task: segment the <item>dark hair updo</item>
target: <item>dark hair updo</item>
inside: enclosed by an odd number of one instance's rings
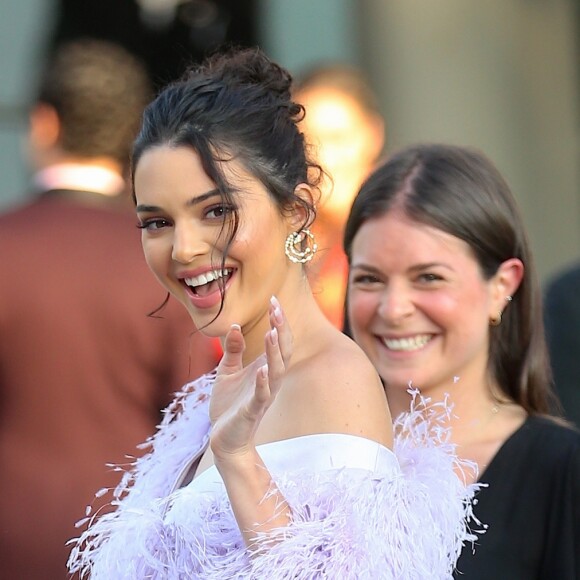
[[[239,160],[249,172],[263,184],[282,212],[299,204],[306,210],[305,228],[313,221],[315,214],[314,202],[295,195],[295,187],[302,183],[317,187],[323,170],[307,158],[303,134],[298,130],[297,123],[304,117],[304,108],[290,99],[292,78],[289,72],[270,60],[260,49],[249,49],[235,49],[214,55],[198,66],[191,69],[178,81],[166,87],[145,110],[141,130],[135,141],[132,159],[133,175],[143,153],[156,146],[162,145],[191,147],[199,156],[205,172],[215,183],[225,202],[235,206],[231,195],[236,191],[233,184],[228,183],[220,166],[220,162],[235,159]],[[226,252],[236,234],[239,218],[235,212]]]

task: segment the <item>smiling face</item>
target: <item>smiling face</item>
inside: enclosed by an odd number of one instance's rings
[[[461,385],[485,385],[489,337],[489,321],[504,305],[494,277],[488,281],[483,279],[479,266],[467,244],[458,238],[432,227],[411,220],[396,210],[379,217],[368,220],[359,228],[352,245],[348,311],[354,338],[370,358],[389,389],[406,390],[411,382],[425,394],[450,392],[457,376]]]
[[[224,269],[222,264],[229,228],[233,219],[232,208],[228,207],[203,169],[198,154],[190,148],[158,146],[146,151],[139,160],[134,176],[135,194],[145,256],[151,269],[162,285],[185,305],[197,327],[210,336],[224,336],[232,323],[240,324],[246,335],[253,328],[264,324],[271,295],[280,293],[292,268],[284,253],[284,240],[292,228],[280,212],[263,185],[249,174],[237,160],[222,162],[221,168],[227,181],[238,190],[233,193],[239,218],[239,229],[228,251]],[[218,278],[225,283],[225,297],[223,310],[216,319],[222,300]]]

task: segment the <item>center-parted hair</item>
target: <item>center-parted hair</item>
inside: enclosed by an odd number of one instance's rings
[[[496,168],[483,154],[471,149],[446,145],[429,144],[410,147],[394,155],[367,179],[354,202],[345,230],[344,249],[350,261],[353,240],[360,228],[367,220],[382,216],[393,210],[403,211],[411,220],[436,228],[464,241],[470,248],[485,280],[489,280],[497,271],[501,263],[511,258],[518,258],[524,263],[524,274],[521,284],[503,314],[501,325],[491,328],[488,367],[492,377],[497,381],[503,393],[532,413],[548,413],[552,407],[551,377],[542,321],[541,292],[526,231],[517,205],[508,185]]]

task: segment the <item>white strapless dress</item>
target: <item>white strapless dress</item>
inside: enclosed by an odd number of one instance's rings
[[[277,486],[292,509],[292,523],[263,537],[264,545],[250,559],[230,507],[224,486],[216,467],[209,468],[183,487],[175,488],[180,475],[207,446],[209,433],[208,404],[213,376],[209,375],[185,387],[169,410],[158,432],[148,443],[152,451],[135,463],[115,492],[114,511],[98,517],[87,517],[80,525],[89,527],[74,541],[68,568],[97,580],[133,579],[183,580],[192,578],[215,579],[369,579],[428,580],[450,579],[463,543],[476,539],[468,525],[475,486],[465,486],[457,475],[458,462],[452,446],[446,443],[445,406],[430,406],[429,423],[424,420],[424,409],[414,408],[397,420],[394,452],[365,438],[341,434],[322,434],[305,436],[258,446],[258,451]]]

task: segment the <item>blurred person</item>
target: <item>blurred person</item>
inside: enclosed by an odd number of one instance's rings
[[[123,462],[126,453],[137,453],[136,445],[151,435],[170,396],[187,378],[200,375],[215,365],[213,347],[193,328],[191,320],[171,302],[156,318],[148,317],[165,299],[144,260],[126,182],[129,151],[143,108],[150,97],[148,78],[138,61],[117,46],[87,39],[61,46],[50,61],[40,82],[38,97],[30,112],[29,153],[35,173],[35,198],[0,217],[0,490],[0,577],[21,580],[60,580],[66,577],[67,540],[75,534],[75,526],[99,487],[111,487],[119,478],[106,464]],[[95,510],[105,500],[95,500]]]
[[[560,399],[566,417],[580,427],[580,264],[576,264],[561,271],[550,280],[546,288],[544,299],[544,314],[549,352],[555,387]]]
[[[342,328],[345,292],[347,281],[347,262],[342,247],[344,225],[354,198],[361,184],[373,168],[383,150],[385,139],[385,124],[378,107],[377,99],[369,83],[359,69],[341,64],[314,67],[300,79],[295,90],[295,99],[305,107],[306,113],[301,126],[318,160],[328,175],[321,192],[322,197],[316,223],[313,228],[318,240],[319,252],[311,266],[309,275],[316,298],[326,315],[336,327]]]
[[[510,189],[492,163],[481,154],[466,148],[442,145],[418,145],[397,152],[368,178],[355,200],[345,229],[345,250],[349,258],[348,319],[354,339],[372,361],[384,383],[393,418],[409,408],[409,384],[434,401],[448,399],[453,406],[450,442],[456,445],[459,457],[477,463],[480,483],[487,485],[477,493],[474,514],[487,528],[473,546],[464,547],[454,576],[459,580],[499,579],[520,580],[577,580],[580,576],[580,433],[549,414],[554,400],[543,327],[540,289],[522,218]]]

